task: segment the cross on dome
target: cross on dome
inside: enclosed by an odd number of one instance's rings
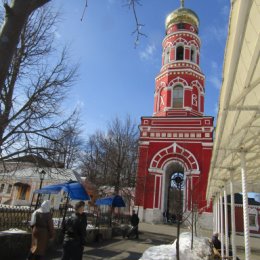
[[[181,8],[184,8],[184,0],[181,0]]]

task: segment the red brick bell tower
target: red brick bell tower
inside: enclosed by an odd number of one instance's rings
[[[206,187],[213,145],[213,117],[204,115],[205,77],[200,68],[200,50],[201,42],[198,35],[199,25],[199,18],[192,10],[185,8],[181,0],[181,7],[169,14],[166,19],[166,35],[162,43],[163,50],[162,57],[162,66],[158,75],[155,79],[154,106],[153,116],[141,118],[139,146],[139,160],[136,184],[136,204],[139,208],[139,215],[145,222],[156,222],[162,220],[162,213],[169,207],[171,198],[169,189],[172,176],[178,172],[183,172],[183,211],[190,211],[191,200],[197,206],[204,215],[210,216],[206,207]]]

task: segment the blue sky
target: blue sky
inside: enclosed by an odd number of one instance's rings
[[[153,106],[154,80],[160,69],[162,50],[161,44],[165,34],[165,16],[181,5],[179,0],[141,0],[141,6],[137,6],[136,10],[140,23],[145,25],[141,31],[148,36],[141,38],[138,47],[134,49],[135,36],[131,34],[135,29],[135,23],[133,13],[125,6],[126,0],[88,0],[88,6],[83,21],[80,21],[86,0],[68,1],[52,0],[56,7],[62,14],[62,23],[57,27],[56,40],[61,45],[67,44],[70,48],[70,55],[73,61],[80,63],[79,78],[72,88],[65,107],[72,109],[79,105],[81,112],[81,118],[85,135],[93,133],[97,129],[104,129],[108,121],[116,116],[123,117],[128,114],[139,124],[141,116],[151,116],[153,112]],[[205,115],[216,116],[219,93],[221,83],[223,59],[227,33],[230,1],[224,0],[209,1],[201,0],[185,0],[185,7],[191,9],[196,12],[200,19],[200,27],[199,34],[202,41],[201,54],[201,68],[206,77],[206,90]]]

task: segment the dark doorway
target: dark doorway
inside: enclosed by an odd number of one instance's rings
[[[173,172],[169,177],[168,195],[167,202],[167,206],[168,212],[169,222],[175,223],[177,219],[178,220],[181,221],[182,217],[183,209],[183,191],[184,175],[183,171],[179,171],[177,172]]]

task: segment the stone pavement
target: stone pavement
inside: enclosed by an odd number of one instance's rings
[[[145,250],[150,247],[156,245],[167,244],[172,243],[175,238],[174,236],[166,234],[160,234],[158,231],[154,233],[147,231],[142,231],[142,223],[140,226],[140,232],[139,239],[124,239],[120,236],[114,238],[108,241],[108,240],[96,243],[92,243],[85,247],[83,257],[84,260],[125,260],[138,260],[142,255]],[[62,249],[61,248],[57,248],[47,256],[46,260],[61,260]]]
[[[109,241],[105,241],[97,243],[92,243],[84,249],[84,260],[109,260],[135,260],[139,259],[144,251],[148,248],[155,245],[168,244],[173,242],[176,237],[176,226],[173,225],[155,224],[140,223],[139,227],[140,235],[138,240],[134,239],[124,239],[121,237],[116,237]],[[252,255],[251,260],[260,260],[260,238],[255,238],[251,237]],[[238,248],[238,255],[240,258],[242,260],[244,259],[244,245],[243,236],[238,236],[236,237]],[[46,260],[57,260],[61,258],[61,248],[57,248],[50,254]],[[211,237],[211,232],[206,230],[198,230],[199,235],[209,237]],[[183,227],[180,232],[186,232],[189,230]]]

